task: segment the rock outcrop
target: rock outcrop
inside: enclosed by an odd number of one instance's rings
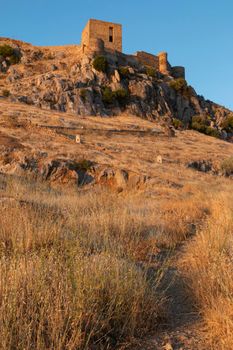
[[[221,125],[223,121],[231,112],[227,109],[207,100],[197,94],[193,88],[187,85],[184,79],[176,79],[172,76],[149,70],[130,56],[118,53],[105,53],[107,68],[104,72],[94,69],[93,64],[94,54],[81,54],[76,51],[66,53],[65,49],[58,52],[35,48],[28,44],[23,45],[18,42],[13,42],[14,47],[20,54],[21,59],[20,63],[8,68],[1,79],[10,93],[11,100],[34,105],[46,109],[52,109],[84,116],[89,115],[105,116],[121,114],[122,111],[152,120],[161,120],[171,125],[174,118],[179,120],[187,127],[191,126],[193,116],[200,115],[208,117],[211,121],[211,128],[217,130],[221,138],[231,138],[233,134],[229,131],[224,130]]]

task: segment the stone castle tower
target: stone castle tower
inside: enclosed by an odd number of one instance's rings
[[[103,20],[90,19],[87,24],[82,33],[81,45],[82,53],[99,54],[109,52],[113,54],[121,55],[130,60],[135,60],[145,66],[153,67],[157,71],[165,75],[170,75],[176,78],[185,78],[185,71],[184,67],[179,66],[175,67],[171,67],[168,61],[167,52],[162,52],[156,55],[142,51],[137,52],[135,55],[126,55],[122,54],[122,25],[110,22],[102,21]]]
[[[82,39],[81,43],[83,52],[86,50],[93,50],[93,52],[96,48],[98,52],[105,48],[109,50],[115,50],[122,53],[122,25],[114,23],[108,22],[92,19],[90,19],[87,24],[82,33]]]

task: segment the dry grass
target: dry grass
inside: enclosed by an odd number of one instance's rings
[[[189,247],[185,257],[184,266],[191,291],[203,316],[206,327],[206,333],[211,349],[218,349],[231,350],[233,342],[233,271],[232,267],[233,259],[233,202],[231,194],[225,192],[220,195],[218,199],[213,200],[212,205],[211,214],[205,226],[201,229],[193,242]]]
[[[0,207],[0,325],[0,336],[2,349],[89,349],[92,345],[96,348],[107,348],[134,337],[140,337],[156,327],[159,318],[163,317],[163,295],[156,292],[162,272],[156,270],[153,278],[148,279],[146,264],[139,266],[136,262],[138,257],[133,253],[144,233],[141,229],[140,224],[133,220],[130,208],[125,208],[116,197],[114,202],[110,193],[101,191],[73,194],[54,191],[40,184],[28,185],[10,180],[6,186],[5,194],[17,193],[19,202],[6,203]],[[26,193],[26,189],[30,189],[30,193]]]
[[[65,189],[51,188],[45,183],[36,183],[27,178],[26,171],[21,178],[0,176],[0,350],[22,350],[116,348],[123,342],[127,344],[132,338],[146,335],[157,326],[166,313],[166,303],[160,282],[165,269],[158,261],[160,251],[170,252],[198,231],[197,238],[189,245],[185,265],[186,274],[197,303],[206,321],[213,349],[232,349],[232,249],[230,204],[225,204],[227,193],[232,192],[232,184],[230,180],[195,171],[187,167],[188,162],[198,160],[207,160],[219,167],[223,159],[233,155],[232,144],[191,131],[178,132],[175,138],[169,138],[152,132],[155,127],[161,129],[159,125],[143,119],[128,115],[111,118],[90,117],[80,118],[71,114],[42,110],[35,107],[2,100],[0,128],[1,172],[22,174],[18,165],[26,159],[63,159],[77,161],[84,159],[151,177],[143,189],[117,194],[102,188]],[[78,145],[73,141],[75,134],[81,134],[82,143]],[[215,197],[221,191],[224,198],[216,202]],[[159,165],[156,160],[158,155],[162,155],[163,163]],[[10,197],[5,202],[1,202],[1,196]],[[207,218],[209,222],[202,228]]]
[[[116,347],[121,343],[136,337],[142,337],[156,328],[160,319],[165,317],[166,305],[163,293],[159,287],[166,266],[158,268],[153,263],[153,258],[162,246],[172,248],[186,237],[192,230],[192,225],[199,223],[206,215],[206,206],[200,200],[200,193],[194,198],[172,203],[164,201],[160,203],[151,200],[146,202],[141,196],[125,194],[118,195],[102,188],[83,191],[55,190],[42,183],[36,183],[27,179],[0,177],[1,196],[16,197],[17,201],[6,202],[0,206],[0,282],[0,336],[3,349],[80,349]],[[153,277],[146,272],[149,267],[153,267]]]

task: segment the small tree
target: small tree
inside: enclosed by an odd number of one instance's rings
[[[93,64],[94,69],[100,72],[102,72],[106,73],[108,67],[108,63],[106,58],[103,56],[96,56],[94,59],[92,64]]]

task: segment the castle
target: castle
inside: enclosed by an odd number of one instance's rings
[[[176,78],[185,78],[185,69],[181,66],[177,66],[173,67],[169,64],[166,52],[162,52],[156,55],[151,54],[143,51],[136,52],[136,55],[124,55],[122,52],[122,26],[123,25],[94,19],[90,19],[87,24],[82,33],[81,46],[83,53],[90,53],[99,54],[103,53],[107,54],[116,55],[122,59],[125,58],[125,61],[129,61],[131,62],[136,61],[146,66],[152,67],[162,74],[166,75],[170,75]]]

